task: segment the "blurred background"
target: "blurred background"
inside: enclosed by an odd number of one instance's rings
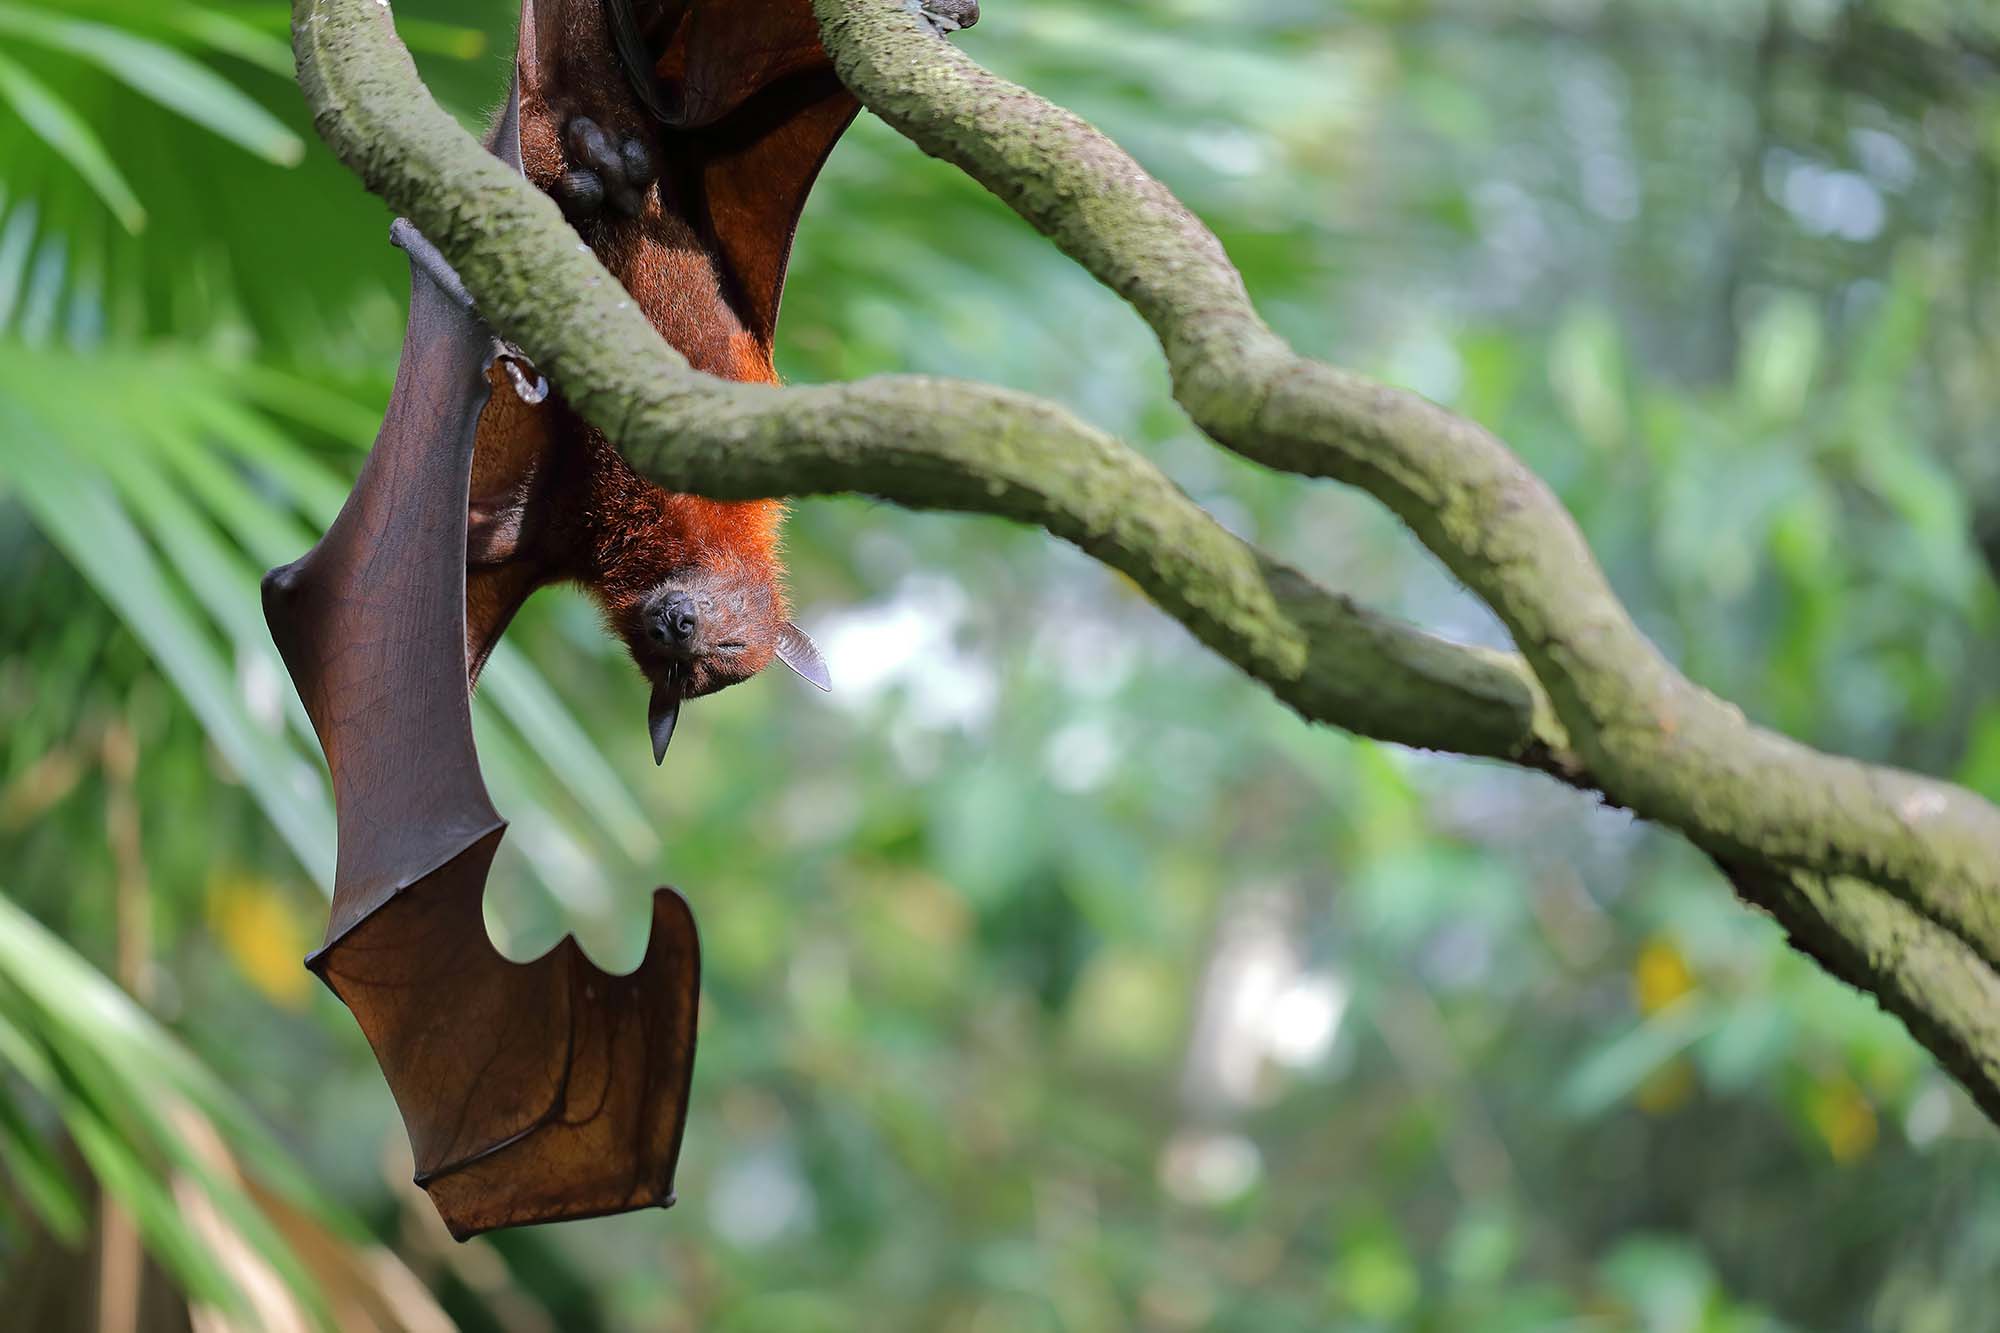
[[[498,940],[525,957],[572,927],[609,966],[636,962],[648,889],[672,881],[694,901],[706,949],[701,1054],[675,1209],[451,1243],[409,1178],[408,1147],[359,1031],[298,962],[322,932],[333,832],[323,766],[261,624],[257,574],[302,552],[336,509],[375,431],[396,363],[407,283],[384,212],[312,137],[275,0],[4,0],[0,21],[0,1297],[20,1327],[563,1330],[1964,1330],[1990,1326],[2000,1259],[2000,1172],[1993,1133],[1894,1021],[1793,954],[1687,847],[1542,778],[1310,729],[1206,653],[1114,576],[1034,531],[844,499],[799,505],[789,539],[798,616],[829,652],[833,696],[774,674],[691,709],[663,772],[648,763],[641,682],[575,594],[539,596],[495,656],[476,707],[485,773],[512,825],[488,910]],[[1696,679],[1812,743],[1949,776],[2000,798],[2000,12],[1986,0],[991,1],[966,50],[1108,129],[1217,228],[1269,316],[1301,349],[1414,388],[1495,427],[1561,490],[1645,628]],[[1138,321],[978,190],[865,116],[831,160],[801,232],[781,332],[781,369],[796,383],[911,370],[969,376],[1049,395],[1144,448],[1228,524],[1341,589],[1461,638],[1503,643],[1498,627],[1369,501],[1238,464],[1187,429]],[[397,0],[398,24],[441,101],[475,125],[504,91],[515,11],[507,0]]]

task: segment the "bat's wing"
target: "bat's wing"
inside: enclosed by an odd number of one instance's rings
[[[418,1182],[458,1239],[497,1227],[581,1218],[670,1203],[692,1074],[699,961],[694,923],[684,899],[668,888],[655,894],[648,952],[635,973],[614,977],[592,964],[571,937],[534,962],[516,965],[495,952],[480,911],[486,871],[500,834],[496,829],[315,954],[312,965],[352,1011],[375,1051],[409,1132]]]
[[[859,110],[860,103],[841,83],[822,45],[811,0],[601,0],[612,23],[614,42],[634,90],[666,127],[667,176],[680,208],[711,240],[747,329],[769,346],[772,341],[790,249],[810,189],[833,148]],[[945,31],[976,23],[979,7],[975,0],[931,0],[924,7]]]
[[[652,65],[661,100],[679,111],[665,117],[668,178],[689,215],[708,235],[735,290],[731,293],[748,330],[768,346],[773,337],[785,272],[798,222],[811,187],[834,146],[859,110],[859,101],[841,85],[823,49],[808,0],[773,0],[748,6],[737,0],[669,0],[657,6]]]
[[[687,220],[717,259],[725,294],[748,331],[770,348],[787,261],[806,196],[830,152],[860,107],[839,81],[823,48],[809,0],[540,0],[544,4],[601,4],[614,49],[635,97],[661,126],[661,197],[667,209]]]
[[[307,962],[351,1009],[374,1050],[409,1132],[420,1182],[455,1235],[669,1203],[692,1069],[699,965],[694,923],[684,901],[670,889],[655,894],[648,952],[635,973],[615,977],[593,966],[569,938],[534,963],[512,964],[493,949],[481,916],[486,873],[505,826],[482,784],[470,724],[468,648],[480,657],[513,609],[501,603],[468,638],[466,554],[468,497],[474,449],[508,353],[478,319],[455,277],[406,223],[395,234],[413,258],[409,328],[387,417],[352,493],[323,540],[300,560],[265,576],[265,616],[321,741],[334,781],[339,836],[334,903],[325,942]]]
[[[695,160],[709,230],[746,328],[768,347],[773,341],[785,274],[798,221],[813,182],[834,145],[859,110],[856,100],[831,79],[824,90],[815,80],[782,91],[801,100],[771,125],[734,119],[694,140],[702,150]]]

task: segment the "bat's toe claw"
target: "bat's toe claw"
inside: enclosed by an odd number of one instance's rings
[[[565,215],[574,222],[595,217],[601,212],[606,194],[603,181],[596,173],[585,169],[571,169],[559,178],[553,190],[554,196]]]
[[[592,118],[580,115],[570,119],[564,127],[564,145],[570,159],[594,170],[602,172],[617,168],[619,164],[615,144],[610,135]]]
[[[650,150],[643,141],[637,138],[628,138],[620,145],[620,157],[625,182],[636,190],[642,190],[656,179],[657,173]]]

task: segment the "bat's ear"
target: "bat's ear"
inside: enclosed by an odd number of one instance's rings
[[[677,722],[681,699],[678,682],[668,680],[655,685],[649,703],[649,732],[657,765],[662,763]]]
[[[819,649],[804,631],[788,621],[781,626],[776,645],[776,655],[786,666],[823,691],[831,691],[831,681],[827,666]]]

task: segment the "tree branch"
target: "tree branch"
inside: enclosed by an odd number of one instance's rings
[[[1858,881],[1795,872],[1787,873],[1717,861],[1741,897],[1771,914],[1785,929],[1792,944],[1834,976],[1874,995],[1884,1008],[1898,1016],[1972,1096],[1989,1119],[2000,1125],[2000,977],[1965,943],[1914,911],[1909,905]]]
[[[662,485],[724,497],[859,491],[911,506],[983,512],[1036,523],[1125,572],[1201,639],[1307,717],[1388,741],[1500,758],[1553,773],[1678,829],[1727,865],[1743,896],[1769,909],[1830,970],[1877,993],[2000,1119],[2000,1034],[1989,1017],[2000,985],[2000,811],[1958,787],[1820,754],[1764,729],[1676,673],[1628,619],[1560,501],[1489,433],[1422,400],[1297,356],[1261,322],[1215,237],[1121,150],[1078,118],[996,78],[938,40],[896,0],[814,0],[842,76],[876,112],[928,150],[965,168],[1137,308],[1162,341],[1182,406],[1216,441],[1272,467],[1354,483],[1378,497],[1508,624],[1527,657],[1457,645],[1356,606],[1227,533],[1143,457],[1052,404],[988,387],[912,376],[792,390],[734,384],[695,374],[665,345],[542,195],[482,151],[427,95],[378,2],[295,0],[295,54],[320,134],[372,189],[410,217],[456,267],[486,317],[539,363],[576,407]]]
[[[1710,852],[1835,876],[1861,876],[1890,888],[1974,946],[1989,963],[2000,962],[2000,810],[1969,791],[1909,773],[1826,755],[1747,722],[1739,710],[1681,677],[1631,621],[1560,500],[1486,430],[1419,397],[1299,356],[1262,322],[1215,236],[1110,139],[1071,113],[993,75],[930,34],[894,0],[813,0],[841,76],[871,109],[921,147],[972,175],[1133,307],[1154,331],[1166,355],[1178,400],[1198,426],[1224,446],[1272,468],[1350,483],[1378,498],[1507,624],[1605,794],[1644,816],[1680,829]]]

